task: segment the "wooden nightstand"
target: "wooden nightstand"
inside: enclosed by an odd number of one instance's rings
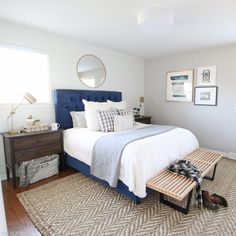
[[[12,173],[13,187],[16,188],[16,165],[22,162],[57,153],[60,154],[60,169],[64,169],[64,162],[63,139],[63,131],[64,130],[60,129],[56,131],[43,131],[31,133],[17,134],[13,135],[6,133],[2,133],[4,144],[5,158],[7,177],[8,180],[10,177],[9,172],[11,169]]]
[[[138,116],[140,117],[135,117],[135,121],[138,122],[146,124],[151,124],[151,117],[149,116]]]

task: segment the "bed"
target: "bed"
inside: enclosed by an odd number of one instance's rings
[[[122,155],[119,179],[116,189],[119,192],[124,194],[131,199],[138,203],[152,190],[146,188],[145,182],[149,179],[159,170],[166,167],[175,158],[182,158],[198,147],[198,143],[196,138],[191,132],[184,129],[177,128],[169,132],[152,137],[150,137],[128,144],[125,148]],[[64,141],[65,157],[67,165],[79,171],[108,185],[106,181],[97,178],[90,173],[90,168],[93,145],[102,135],[110,135],[100,132],[87,131],[86,128],[72,128],[72,120],[70,116],[70,111],[84,111],[84,106],[81,100],[104,102],[108,100],[118,102],[122,100],[122,96],[121,92],[113,91],[77,90],[58,89],[54,91],[56,121],[60,124],[62,128],[67,130],[64,133]],[[157,158],[156,152],[158,149],[158,162],[153,162],[153,157]],[[139,124],[133,128],[138,128],[145,125]],[[150,152],[146,152],[147,148]]]

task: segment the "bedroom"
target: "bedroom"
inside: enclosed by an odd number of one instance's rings
[[[236,99],[235,92],[236,82],[234,73],[236,57],[235,5],[234,1],[227,1],[223,3],[214,1],[162,1],[102,1],[96,2],[92,1],[50,2],[42,1],[32,3],[28,0],[23,2],[1,0],[0,5],[0,40],[1,46],[16,46],[24,49],[40,51],[46,53],[48,60],[49,79],[44,81],[40,78],[32,83],[37,85],[32,89],[28,89],[27,84],[20,88],[28,91],[18,91],[17,80],[6,85],[6,81],[1,76],[1,94],[7,94],[8,102],[0,101],[0,132],[9,132],[9,122],[7,118],[11,109],[12,102],[16,105],[21,101],[23,92],[29,92],[37,98],[37,102],[33,104],[24,103],[18,108],[14,117],[14,127],[18,129],[22,128],[30,114],[34,118],[49,124],[55,121],[53,90],[58,89],[113,91],[122,92],[122,98],[129,106],[140,107],[140,97],[144,97],[144,115],[151,117],[152,124],[167,125],[181,127],[190,131],[195,135],[201,147],[223,153],[223,157],[236,158],[236,127],[235,123],[236,113]],[[216,86],[218,87],[217,106],[204,106],[194,105],[195,97],[193,96],[192,102],[180,102],[166,101],[167,89],[166,84],[168,72],[193,70],[193,87],[197,87],[198,68],[216,66]],[[136,234],[149,233],[151,229],[157,233],[163,232],[163,236],[169,229],[176,233],[188,217],[156,202],[153,205],[147,201],[136,206],[117,195],[118,206],[123,201],[131,208],[139,212],[146,209],[153,216],[145,223],[145,215],[140,214],[133,220],[131,226],[135,225],[136,220],[141,223]],[[11,210],[16,206],[8,200],[5,208],[9,233],[18,233],[38,236],[39,232],[21,206],[10,181],[6,181],[6,172],[3,142],[1,138],[0,159],[0,174],[3,181],[3,189],[5,200],[13,198],[14,202],[18,202],[19,212]],[[175,14],[180,14],[185,20],[177,19],[167,33],[159,32],[149,33],[141,32],[137,26],[137,15],[142,9],[154,6],[159,6],[174,10]],[[88,54],[92,54],[99,58],[105,66],[106,78],[103,84],[96,88],[90,88],[84,85],[78,77],[76,66],[80,58]],[[228,175],[224,179],[228,187],[215,185],[222,173],[216,173],[216,179],[212,183],[204,180],[210,190],[213,185],[214,191],[226,197],[230,206],[227,210],[221,207],[219,212],[214,213],[204,209],[203,216],[216,218],[222,221],[222,216],[229,220],[224,224],[229,224],[229,236],[231,232],[233,217],[231,213],[235,208],[235,203],[232,197],[236,186],[232,182],[236,175],[229,169]],[[193,218],[200,217],[200,211],[192,210]],[[170,214],[169,218],[157,218],[160,211],[166,216]],[[225,158],[233,169],[235,161]],[[199,224],[199,234],[205,229],[205,225]],[[73,172],[61,172],[59,176],[74,174]],[[47,182],[43,182],[33,185],[32,189]],[[127,221],[135,216],[127,214]],[[185,226],[184,232],[188,232],[189,226]],[[220,232],[225,226],[216,228]],[[172,226],[168,220],[175,220]],[[110,199],[116,193],[109,194]],[[152,222],[159,222],[155,227]],[[127,232],[120,231],[129,235],[128,227]],[[43,89],[38,89],[43,83]],[[230,184],[231,191],[227,190]],[[149,202],[155,198],[151,197]],[[12,100],[15,95],[16,99]]]

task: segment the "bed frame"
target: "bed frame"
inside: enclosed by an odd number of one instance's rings
[[[122,93],[115,91],[107,91],[85,90],[81,90],[59,89],[54,90],[55,114],[56,122],[59,123],[61,128],[65,129],[72,128],[72,120],[70,115],[70,111],[84,111],[84,105],[81,99],[85,99],[88,101],[106,102],[108,100],[115,101],[113,102],[118,102],[122,100]],[[89,166],[75,158],[66,153],[65,154],[65,161],[67,165],[85,174],[86,175],[98,180],[104,184],[108,186],[110,185],[107,182],[96,177],[90,174],[90,166]],[[115,190],[125,195],[137,203],[141,203],[141,198],[138,197],[131,192],[130,192],[128,188],[123,182],[119,180],[118,184]],[[149,189],[147,189],[147,192],[152,191]]]

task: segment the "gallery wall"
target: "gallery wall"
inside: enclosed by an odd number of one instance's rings
[[[107,77],[105,83],[97,90],[111,90],[120,91],[123,93],[123,97],[129,105],[137,106],[139,102],[139,97],[144,95],[144,60],[140,58],[123,54],[88,44],[82,43],[77,40],[59,36],[22,26],[0,21],[0,44],[10,44],[37,49],[46,50],[48,54],[50,71],[50,81],[51,95],[53,90],[57,88],[78,89],[89,89],[84,85],[82,84],[78,78],[76,70],[76,64],[80,57],[86,54],[93,54],[99,57],[103,62],[105,64]],[[20,128],[24,126],[25,120],[30,114],[35,118],[50,123],[54,120],[54,115],[53,98],[49,104],[39,104],[37,103],[32,105],[28,104],[23,105],[17,110],[17,114],[15,116],[15,126]],[[7,117],[11,107],[10,104],[0,104],[0,132],[6,131],[8,130],[6,117]],[[0,177],[5,178],[4,152],[3,150],[2,139],[0,139]],[[4,84],[4,78],[0,78],[2,87]]]
[[[195,134],[199,141],[201,146],[210,149],[221,151],[226,153],[230,156],[236,158],[236,75],[235,71],[236,53],[236,45],[232,45],[215,48],[177,55],[159,58],[155,59],[145,60],[145,110],[146,114],[151,115],[154,123],[161,124],[166,124],[178,126],[191,130]],[[196,85],[197,68],[203,66],[210,66],[216,64],[216,71],[218,91],[218,106],[197,106],[192,103],[178,102],[170,102],[166,101],[166,73],[170,71],[174,71],[194,69],[194,84]]]

